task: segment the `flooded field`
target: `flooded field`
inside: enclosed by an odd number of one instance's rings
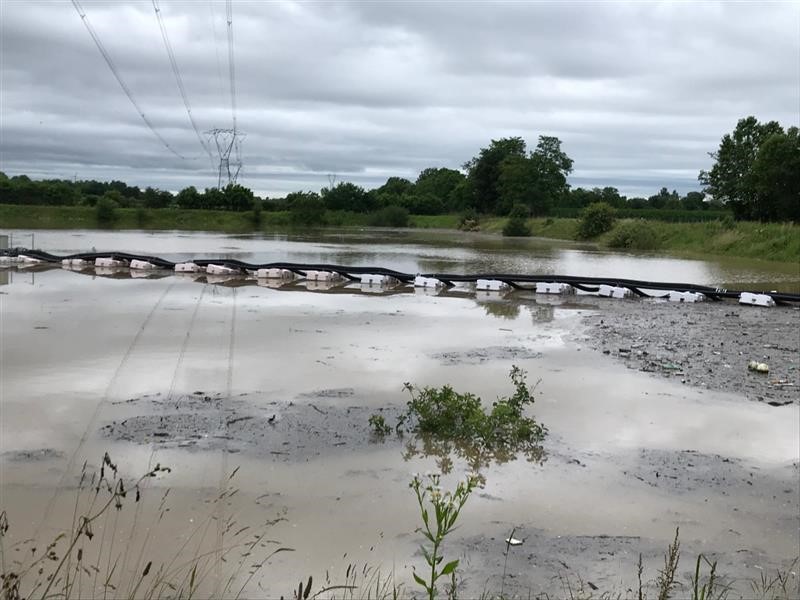
[[[265,526],[264,551],[286,547],[248,581],[246,568],[234,575],[245,596],[290,596],[312,574],[318,587],[345,581],[351,563],[412,586],[411,569],[422,567],[418,510],[409,483],[413,474],[452,466],[442,481],[450,488],[470,468],[463,458],[409,450],[410,438],[372,436],[367,419],[379,411],[393,424],[409,397],[402,385],[453,386],[491,401],[512,391],[508,375],[513,364],[524,368],[536,390],[533,415],[549,429],[542,462],[519,458],[481,468],[485,484],[473,493],[444,552],[462,559],[464,597],[501,590],[520,596],[561,590],[562,577],[579,576],[604,591],[624,591],[634,585],[640,552],[652,579],[661,565],[663,552],[679,526],[686,574],[700,551],[714,557],[722,572],[743,580],[790,565],[800,552],[800,426],[798,338],[800,311],[792,308],[761,309],[728,303],[678,306],[656,301],[540,297],[529,293],[477,297],[473,292],[364,294],[357,286],[328,290],[218,285],[172,276],[132,279],[128,273],[107,277],[58,270],[0,272],[1,372],[0,510],[7,511],[11,543],[32,537],[46,542],[71,523],[82,469],[99,470],[106,451],[125,477],[137,477],[158,464],[172,469],[142,482],[142,503],[131,503],[96,524],[108,547],[131,548],[121,567],[137,573],[146,562],[198,555],[222,556],[228,547]],[[306,236],[228,236],[208,234],[36,232],[36,246],[54,253],[110,249],[152,254],[171,259],[224,255],[250,261],[284,260],[379,266],[411,272],[519,272],[622,277],[792,291],[800,281],[796,267],[742,262],[717,263],[597,252],[583,246],[450,233],[366,231]],[[212,561],[199,595],[220,595],[240,558]],[[749,360],[768,360],[771,374],[747,373]],[[504,554],[510,532],[524,543]]]

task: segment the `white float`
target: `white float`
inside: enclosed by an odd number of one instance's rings
[[[209,264],[206,268],[206,273],[213,275],[234,275],[240,272],[236,269],[222,265]]]
[[[177,263],[174,268],[175,273],[193,273],[202,272],[204,269],[198,265],[193,262],[186,262],[182,263]]]
[[[315,270],[309,270],[305,272],[305,278],[310,281],[328,282],[332,282],[339,281],[342,277],[337,273],[329,271]]]
[[[697,292],[686,292],[670,291],[668,298],[670,302],[678,302],[693,303],[707,300],[704,294]]]
[[[122,260],[118,260],[110,258],[96,258],[95,263],[94,263],[96,267],[115,268],[125,267],[127,266],[126,262]]]
[[[444,283],[438,279],[420,276],[416,276],[414,280],[414,287],[426,288],[437,289],[443,287]]]
[[[499,280],[479,279],[476,282],[476,289],[480,291],[501,291],[509,289],[510,286],[506,283]]]
[[[361,274],[361,281],[362,287],[367,286],[392,286],[397,284],[398,280],[395,278],[387,275],[373,274]]]
[[[575,294],[575,288],[569,284],[563,283],[559,283],[537,282],[535,292],[541,294]]]
[[[757,294],[749,292],[742,292],[739,297],[739,304],[743,304],[766,307],[774,307],[776,304],[772,297],[766,294]]]
[[[254,273],[258,279],[270,279],[293,280],[295,277],[295,273],[287,269],[275,268],[270,268],[266,269],[259,269]]]
[[[623,287],[612,286],[604,284],[601,284],[598,289],[598,295],[604,297],[619,299],[629,298],[633,295],[630,289]]]
[[[130,262],[130,268],[133,270],[149,270],[158,269],[157,265],[147,261],[135,259]]]
[[[19,262],[25,264],[33,265],[34,264],[38,264],[44,262],[43,260],[33,257],[22,254],[17,257]]]

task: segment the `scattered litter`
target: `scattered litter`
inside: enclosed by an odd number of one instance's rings
[[[748,370],[755,371],[761,373],[769,373],[769,366],[765,363],[760,363],[756,361],[750,361],[748,365]]]
[[[509,545],[510,546],[518,546],[523,544],[523,540],[520,540],[513,537],[512,537],[505,539],[505,543]]]

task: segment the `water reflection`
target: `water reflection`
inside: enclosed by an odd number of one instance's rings
[[[402,455],[405,461],[409,461],[419,458],[433,458],[439,471],[444,474],[448,474],[452,472],[454,465],[454,458],[464,461],[468,467],[468,471],[477,475],[482,484],[486,484],[486,472],[492,464],[501,465],[523,457],[530,463],[541,466],[547,461],[547,454],[541,444],[537,443],[527,444],[520,448],[508,446],[489,448],[484,445],[472,443],[468,441],[448,440],[432,435],[415,435],[414,438],[406,442]]]

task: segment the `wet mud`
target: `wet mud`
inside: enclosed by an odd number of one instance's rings
[[[192,451],[222,451],[232,454],[243,453],[260,459],[269,458],[283,462],[298,462],[333,453],[364,449],[378,441],[369,431],[368,420],[371,414],[378,412],[394,423],[401,411],[400,407],[390,407],[380,410],[357,404],[354,390],[349,389],[326,389],[300,395],[297,400],[271,400],[258,394],[241,394],[229,399],[218,392],[210,394],[201,391],[174,399],[161,398],[159,394],[126,400],[122,404],[136,407],[136,414],[120,420],[104,424],[101,428],[101,434],[113,440],[152,445],[156,448],[179,448]],[[324,400],[345,399],[345,405],[332,405]],[[320,399],[319,406],[313,402],[314,397]]]
[[[742,306],[728,302],[692,304],[681,304],[661,302],[623,301],[605,303],[600,310],[584,318],[590,334],[584,340],[591,347],[613,357],[620,365],[671,379],[687,385],[741,394],[749,400],[761,402],[777,407],[800,402],[800,309],[788,307],[764,308]],[[750,361],[764,362],[769,366],[769,373],[758,373],[747,368]]]

